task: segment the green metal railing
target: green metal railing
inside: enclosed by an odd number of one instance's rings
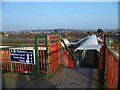
[[[69,48],[65,43],[62,37],[61,40],[62,41],[64,45],[66,50],[67,50],[69,54],[72,58],[75,64],[76,62],[76,58],[70,50]]]
[[[20,74],[23,74],[36,75],[36,71],[34,67],[36,65],[32,64],[28,64],[16,62],[12,62],[10,59],[10,54],[9,50],[12,49],[20,49],[25,50],[30,49],[35,50],[35,46],[33,45],[26,45],[24,46],[16,46],[8,47],[0,48],[0,55],[1,53],[0,57],[1,55],[0,61],[2,65],[1,65],[0,69],[4,71],[2,72],[9,72],[16,73],[16,72]],[[29,69],[28,69],[24,67],[28,67],[27,66],[31,68]],[[25,71],[28,71],[26,74]]]
[[[61,43],[62,41],[65,46],[65,48],[68,53],[72,58],[74,61],[75,63],[75,58],[76,58],[73,54],[69,49],[69,48],[65,43],[61,36],[62,35],[56,34],[52,34],[54,35],[36,35],[35,38],[35,45],[31,45],[17,46],[12,46],[8,47],[0,48],[0,52],[4,53],[5,54],[7,55],[5,56],[9,56],[9,57],[0,59],[4,66],[1,67],[4,72],[5,71],[9,71],[13,73],[27,74],[32,75],[41,75],[49,77],[59,69],[62,65],[63,60],[62,62],[63,56],[62,58],[63,50],[62,52],[63,48]],[[10,61],[10,56],[9,49],[17,49],[15,48],[19,49],[23,49],[23,47],[26,51],[28,47],[29,48],[33,48],[31,49],[35,50],[35,62],[37,62],[33,65],[27,64],[23,63],[25,64],[18,62],[20,63],[16,62],[12,62]],[[27,69],[25,69],[25,67],[28,68],[32,68],[31,70]],[[29,71],[27,73],[23,72],[25,71]],[[8,69],[4,67],[8,67],[9,67]],[[7,65],[9,66],[5,66],[5,64]],[[41,42],[42,39],[42,44]],[[16,68],[18,67],[19,69]],[[5,52],[4,51],[5,49]],[[5,61],[6,60],[8,61]],[[4,68],[4,70],[3,69]]]
[[[101,70],[103,74],[102,73],[104,82],[104,88],[116,88],[117,89],[118,87],[118,90],[120,89],[120,59],[118,56],[117,58],[114,52],[113,53],[114,49],[113,51],[111,47],[110,49],[111,44],[110,46],[110,37],[107,35],[104,36],[104,42],[105,40],[104,44],[101,49],[100,66],[101,64],[100,69],[101,67],[100,71]]]
[[[55,35],[36,35],[35,37],[35,41],[36,55],[36,63],[37,63],[36,67],[36,71],[39,72],[40,68],[38,67],[40,66],[39,61],[41,58],[38,56],[40,56],[39,53],[40,55],[39,51],[38,47],[39,49],[39,45],[44,45],[44,48],[46,48],[45,52],[46,50],[46,56],[45,54],[46,60],[45,59],[46,63],[46,73],[47,77],[50,77],[52,74],[53,76],[53,74],[58,68],[62,66],[62,52],[61,41],[60,37],[61,39],[61,35],[57,34],[53,34]],[[56,42],[52,44],[51,41],[52,39],[50,38],[54,37],[58,38],[59,36],[59,41],[58,39],[59,43],[60,48],[59,46],[60,49],[60,52],[58,57],[58,59],[60,55],[60,64],[57,66],[55,67],[57,67],[56,70],[55,70],[51,72],[51,62],[50,64],[51,57],[52,53],[51,55],[52,51],[51,53],[50,48],[53,48],[49,46],[54,45],[55,45]],[[38,38],[44,38],[45,39],[45,43],[40,44],[38,40],[40,39]],[[55,48],[57,47],[52,47]]]

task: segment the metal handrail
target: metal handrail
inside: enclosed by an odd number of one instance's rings
[[[62,41],[64,45],[66,50],[67,50],[69,54],[72,58],[74,62],[75,64],[76,62],[75,61],[76,59],[72,52],[71,52],[69,48],[65,43],[62,37],[61,36],[61,41]]]
[[[76,64],[77,67],[81,67],[81,66],[86,55],[86,52],[88,51],[85,50],[83,51],[82,52],[79,56],[78,58],[80,59],[77,59]]]

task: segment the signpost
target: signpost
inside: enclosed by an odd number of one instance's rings
[[[35,64],[35,54],[34,50],[30,50],[16,49],[10,49],[10,60],[13,62],[17,62],[31,64]]]

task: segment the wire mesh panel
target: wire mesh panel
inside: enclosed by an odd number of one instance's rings
[[[68,67],[69,65],[69,56],[66,50],[63,48],[62,51],[63,49],[62,54],[62,62],[63,66],[64,66]]]
[[[50,39],[49,45],[50,43],[49,50],[49,62],[50,66],[49,64],[50,68],[50,72],[51,74],[54,70],[58,69],[57,68],[60,64],[60,37],[58,36],[49,36],[49,41]]]
[[[12,71],[34,71],[34,65],[30,64],[20,63],[12,62]]]
[[[49,60],[50,68],[50,73],[54,71],[60,64],[60,45],[58,44],[53,44],[55,45],[51,45],[50,48],[50,62]]]
[[[63,48],[62,51],[63,51],[62,56],[62,62],[63,66],[70,67],[74,67],[75,65],[75,64],[72,58],[68,53],[66,50],[66,49]]]
[[[38,72],[45,73],[47,74],[47,76],[53,75],[52,74],[60,65],[60,52],[61,48],[60,35],[38,35],[35,37],[36,43],[36,57],[37,55],[36,59],[36,63],[40,63],[35,66],[37,66],[36,69],[40,71]],[[43,42],[40,41],[43,40]]]
[[[0,69],[2,70],[6,70],[10,71],[10,56],[9,49],[0,49],[0,60],[1,64]]]
[[[103,45],[102,48],[101,47],[100,51],[99,64],[98,64],[99,66],[100,72],[101,70],[102,78],[104,78],[105,70],[105,61],[106,53],[106,49]],[[104,80],[103,81],[104,83]]]
[[[47,73],[46,64],[46,45],[38,45],[39,47],[39,60],[40,72],[43,73]]]
[[[12,47],[1,49],[0,50],[0,59],[1,65],[0,69],[2,70],[13,71],[28,71],[32,72],[37,75],[41,75],[39,74],[44,73],[49,76],[53,74],[54,71],[60,66],[61,62],[61,40],[60,35],[36,35],[35,39],[35,43],[34,47],[33,45],[20,46]]]
[[[103,77],[104,84],[106,88],[116,88],[120,85],[118,85],[119,79],[118,81],[120,73],[119,71],[120,67],[119,69],[120,65],[119,60],[113,52],[115,52],[110,48],[109,47],[109,40],[107,36],[105,34],[104,36],[104,44],[101,49],[100,52],[101,56],[100,54],[99,68],[102,74],[102,79]]]

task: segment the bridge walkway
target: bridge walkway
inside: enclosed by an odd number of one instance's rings
[[[97,66],[96,59],[97,59],[96,56],[96,51],[88,51],[84,60],[83,61],[82,67],[63,67],[58,69],[57,72],[54,73],[50,78],[46,78],[45,76],[45,78],[38,76],[24,75],[14,74],[10,74],[4,73],[2,76],[3,89],[4,88],[102,88],[102,85],[101,80],[99,74],[100,76],[98,69],[95,67]]]
[[[98,54],[97,50],[87,50],[85,57],[82,63],[81,67],[94,68],[98,68]]]
[[[101,81],[100,81],[98,69],[88,68],[79,68],[75,67],[73,68],[69,68],[63,67],[59,72],[55,74],[50,78],[48,80],[49,82],[54,84],[56,87],[57,88],[102,88]]]
[[[59,69],[53,76],[49,78],[45,78],[38,76],[22,75],[12,74],[8,74],[4,73],[2,77],[3,88],[101,88],[101,85],[99,75],[98,69],[88,68],[76,68],[78,67],[71,68],[63,67]]]

